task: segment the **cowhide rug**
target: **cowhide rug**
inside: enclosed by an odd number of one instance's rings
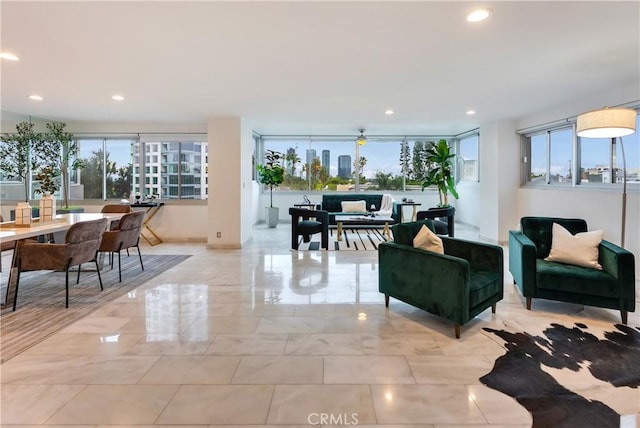
[[[555,323],[544,330],[541,336],[484,328],[505,341],[506,354],[497,359],[491,372],[480,378],[481,382],[491,388],[502,392],[514,398],[532,414],[533,428],[620,427],[620,415],[602,402],[588,399],[566,388],[542,368],[567,369],[576,372],[586,369],[594,378],[618,388],[637,388],[640,384],[640,329],[615,324],[616,331],[605,332],[602,339],[591,333],[586,325],[578,322],[571,328]]]

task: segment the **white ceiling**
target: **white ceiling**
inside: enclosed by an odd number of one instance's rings
[[[177,2],[57,2],[1,1],[1,49],[19,55],[20,62],[1,61],[2,110],[65,121],[205,123],[208,117],[224,115],[242,116],[261,134],[356,134],[359,127],[367,128],[367,134],[454,134],[478,127],[480,122],[526,115],[577,98],[636,82],[640,79],[640,2],[539,2],[488,2],[493,13],[487,22],[468,24],[464,17],[479,2],[302,2]],[[45,100],[37,103],[26,98],[36,92]],[[127,97],[119,103],[110,99],[117,92]],[[391,117],[383,114],[389,107],[397,113]],[[477,110],[477,116],[466,116],[467,109]],[[629,101],[639,99],[638,94],[629,94]]]

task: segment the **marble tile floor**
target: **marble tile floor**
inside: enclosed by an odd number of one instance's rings
[[[531,416],[515,400],[480,383],[479,378],[491,370],[494,360],[505,353],[502,340],[481,329],[511,327],[537,334],[554,321],[566,324],[583,322],[593,329],[610,330],[619,320],[619,312],[534,299],[534,311],[527,311],[507,271],[505,277],[505,296],[494,315],[488,310],[462,328],[461,340],[455,340],[452,324],[393,299],[388,311],[377,289],[377,252],[297,252],[289,250],[289,225],[285,223],[272,230],[257,224],[251,242],[241,250],[207,250],[203,244],[166,243],[155,247],[143,246],[143,254],[192,254],[188,260],[158,276],[0,366],[1,392],[0,425],[7,428],[46,427],[134,427],[315,426],[341,425],[450,428],[505,427],[531,427]],[[625,416],[640,413],[640,390],[614,388],[585,374],[554,373],[576,392],[601,401]],[[457,225],[458,236],[477,240],[476,231]],[[630,315],[629,326],[640,326],[639,310]]]

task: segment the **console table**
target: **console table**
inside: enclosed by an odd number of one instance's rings
[[[397,206],[399,210],[400,218],[399,220],[401,223],[404,222],[404,218],[403,207],[406,206],[412,206],[413,208],[412,214],[411,221],[416,221],[417,211],[417,207],[422,205],[420,204],[422,203],[410,202],[397,202],[396,205]]]
[[[153,229],[149,225],[150,220],[155,216],[162,206],[164,206],[164,202],[146,202],[136,203],[135,202],[130,206],[134,210],[138,208],[146,209],[145,219],[143,223],[143,229],[140,234],[142,237],[149,245],[154,246],[163,242],[163,241]],[[145,234],[145,231],[149,233]]]

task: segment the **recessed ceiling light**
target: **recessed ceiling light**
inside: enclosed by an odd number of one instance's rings
[[[19,59],[17,56],[11,53],[7,52],[3,52],[1,53],[0,54],[0,58],[12,61],[18,61]]]
[[[43,99],[43,97],[39,95],[34,94],[29,96],[29,99],[36,101],[42,101]]]
[[[473,110],[469,110],[465,113],[468,115],[475,115],[476,113],[477,112]]]
[[[393,115],[394,113],[394,111],[390,109],[388,109],[385,111],[385,115]]]
[[[478,22],[482,21],[486,19],[490,16],[492,10],[484,8],[480,8],[482,9],[477,9],[468,14],[466,18],[468,22]]]
[[[113,100],[118,101],[123,101],[124,99],[125,98],[121,95],[113,95],[112,98]]]

